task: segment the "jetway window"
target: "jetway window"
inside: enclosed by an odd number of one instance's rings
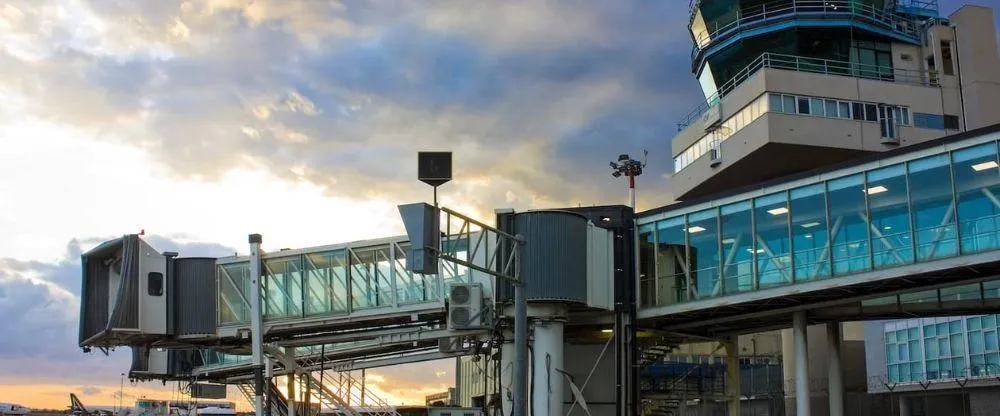
[[[920,186],[912,186],[910,192],[913,216],[916,253],[918,262],[953,256],[958,254],[957,229],[949,159],[947,155],[937,155],[909,162],[908,167],[909,182]]]
[[[758,287],[770,287],[783,285],[791,283],[790,235],[787,194],[783,192],[754,199],[754,224],[755,234],[754,241],[755,245],[754,254],[757,269]]]
[[[704,298],[718,296],[721,292],[719,270],[720,259],[718,213],[717,209],[713,208],[689,215],[686,229],[688,236],[690,255],[690,261],[693,267],[692,280],[698,298]]]
[[[830,276],[830,244],[826,214],[826,196],[824,184],[815,184],[791,190],[790,199],[793,257],[795,281],[806,281]]]
[[[158,272],[152,272],[147,275],[147,292],[149,296],[163,296],[163,274]]]
[[[1000,171],[997,156],[997,150],[995,142],[956,151],[952,153],[952,168],[957,196],[957,206],[959,233],[961,237],[960,246],[962,253],[973,253],[997,249],[1000,245],[1000,199],[996,199],[1000,191]]]
[[[723,287],[726,294],[749,291],[754,288],[753,273],[753,259],[754,247],[752,209],[750,201],[744,201],[721,207],[722,243],[723,253],[722,260]]]
[[[684,216],[656,222],[656,260],[654,264],[656,280],[655,305],[661,305],[685,301],[691,298],[688,294],[689,286],[688,270],[690,270],[686,245],[687,229]]]
[[[911,263],[913,259],[913,242],[910,234],[910,213],[907,200],[908,192],[904,166],[900,164],[867,172],[865,193],[868,199],[869,218],[864,222],[869,222],[872,239],[872,255],[875,269],[879,269]]]

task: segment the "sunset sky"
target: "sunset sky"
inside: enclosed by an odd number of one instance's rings
[[[65,408],[73,391],[87,404],[112,405],[129,362],[128,352],[83,354],[77,346],[81,253],[104,240],[145,229],[155,248],[188,256],[245,253],[247,233],[262,233],[267,251],[401,234],[396,204],[430,199],[430,189],[415,181],[417,150],[453,150],[456,180],[441,188],[442,203],[486,220],[495,207],[530,208],[622,203],[625,181],[611,178],[608,163],[619,154],[649,150],[649,166],[639,182],[640,209],[671,201],[663,191],[670,168],[669,142],[677,120],[696,105],[701,94],[690,74],[687,0],[157,0],[0,0],[0,401],[44,408]],[[422,402],[424,396],[454,384],[452,360],[371,371],[369,379],[393,403]],[[125,404],[140,396],[171,398],[171,386],[144,383],[126,386]],[[951,13],[960,1],[942,0],[942,13]],[[1000,0],[975,0],[1000,9]]]

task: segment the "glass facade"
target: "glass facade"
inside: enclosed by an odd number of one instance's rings
[[[931,150],[885,162],[865,171],[841,176],[824,174],[821,182],[800,184],[747,199],[729,198],[717,205],[711,203],[639,220],[641,235],[640,263],[642,268],[641,301],[643,307],[667,305],[828,278],[890,268],[1000,248],[1000,198],[1000,164],[996,142],[980,138],[935,154]],[[988,298],[1000,296],[1000,286],[992,283],[983,291]]]
[[[467,268],[447,262],[441,262],[439,275],[425,275],[410,273],[405,266],[408,244],[403,242],[366,247],[351,247],[284,256],[279,253],[262,260],[262,297],[265,320],[291,319],[325,315],[345,314],[353,311],[419,303],[442,299],[447,286],[453,283],[471,281],[471,274]],[[249,262],[243,261],[217,265],[218,299],[218,324],[224,325],[249,323],[250,313],[249,303],[250,285]],[[465,249],[452,242],[450,247],[444,247],[451,253],[457,253],[460,258],[465,255]]]
[[[1000,345],[998,341],[998,314],[962,317],[928,318],[896,321],[885,324],[884,331],[886,366],[886,378],[889,383],[917,383],[922,381],[974,377],[995,377],[1000,374]]]
[[[705,135],[674,158],[674,172],[678,172],[742,129],[768,112],[805,115],[829,118],[849,119],[879,123],[884,137],[898,137],[898,126],[911,126],[910,109],[905,106],[869,103],[825,98],[772,93],[765,93],[749,104],[721,124],[721,128]]]

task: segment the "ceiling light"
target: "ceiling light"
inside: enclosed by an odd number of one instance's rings
[[[731,238],[726,238],[728,239],[723,239],[722,242],[724,244],[733,244],[735,243],[735,239]]]
[[[611,329],[602,329],[601,332],[604,333],[611,333],[614,331]]]
[[[692,227],[687,228],[687,232],[692,233],[696,233],[704,231],[706,229],[700,226],[694,226]]]
[[[1000,165],[995,161],[987,161],[989,162],[985,162],[972,165],[972,169],[976,171],[981,171],[989,169],[996,168]]]
[[[809,239],[813,238],[812,237],[812,235],[810,234],[806,235],[804,235],[804,238]]]
[[[758,249],[754,250],[749,248],[748,247],[747,252],[752,253],[761,254],[765,252],[763,249]]]
[[[788,213],[788,208],[784,207],[778,207],[780,208],[776,208],[766,211],[772,215],[780,215]]]
[[[800,225],[804,228],[811,228],[820,225],[820,222],[811,222],[809,223],[802,224]]]
[[[888,190],[885,186],[879,185],[874,187],[866,189],[865,191],[867,194],[872,195],[882,193],[887,191]]]

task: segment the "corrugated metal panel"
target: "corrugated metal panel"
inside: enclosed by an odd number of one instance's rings
[[[175,260],[173,277],[175,294],[172,309],[174,313],[174,329],[177,336],[204,334],[215,334],[216,326],[216,295],[217,291],[215,275],[216,271],[215,259],[209,258],[180,258]]]
[[[114,309],[112,310],[108,325],[108,329],[139,329],[139,278],[140,246],[137,235],[126,235],[122,240],[121,279]]]
[[[82,343],[105,329],[108,325],[109,311],[108,303],[109,283],[107,276],[109,267],[104,265],[99,259],[83,255],[81,259],[83,272],[81,294],[81,312],[79,342]]]
[[[526,242],[521,248],[521,261],[527,299],[587,303],[587,219],[582,215],[561,211],[537,211],[515,214],[515,232],[524,237]]]

